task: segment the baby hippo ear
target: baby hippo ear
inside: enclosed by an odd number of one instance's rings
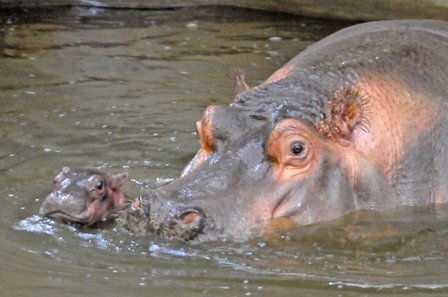
[[[235,91],[236,95],[237,95],[249,90],[250,88],[246,81],[246,76],[242,69],[237,68],[233,70],[234,74],[234,75],[236,83],[236,87]]]
[[[326,133],[330,134],[332,138],[350,140],[351,137],[354,130],[357,126],[362,125],[364,118],[364,105],[361,98],[355,95],[350,95],[342,98],[335,99],[329,102],[328,107],[329,107],[330,117],[324,120],[324,129]]]
[[[109,182],[108,181],[109,187],[113,190],[117,190],[121,188],[126,182],[128,179],[128,173],[124,172],[126,173],[122,173],[115,175],[111,176]]]

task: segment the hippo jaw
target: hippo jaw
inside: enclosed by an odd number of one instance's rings
[[[53,192],[47,196],[42,206],[39,211],[39,214],[42,216],[49,217],[60,220],[66,222],[70,222],[82,224],[93,224],[93,216],[91,212],[88,208],[83,207],[79,207],[79,205],[73,205],[70,201],[77,201],[76,197],[70,194],[65,194],[59,191]],[[61,201],[67,201],[67,203],[72,204],[69,206],[65,206],[61,209]]]

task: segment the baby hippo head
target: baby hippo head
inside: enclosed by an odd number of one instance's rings
[[[40,210],[40,215],[58,219],[67,222],[72,222],[90,226],[103,219],[107,218],[112,214],[124,208],[124,195],[121,188],[128,179],[127,173],[123,173],[115,175],[110,175],[101,171],[94,169],[83,168],[79,169],[72,169],[68,167],[64,167],[60,173],[54,178],[54,190],[46,198]]]

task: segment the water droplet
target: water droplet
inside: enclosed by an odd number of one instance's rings
[[[148,251],[151,253],[158,253],[160,252],[160,248],[157,244],[153,244],[149,246]]]
[[[190,22],[186,24],[186,27],[189,29],[195,30],[198,29],[198,24],[195,22]]]
[[[271,37],[267,40],[271,41],[275,41],[273,42],[277,41],[281,41],[282,39],[283,38],[278,36],[274,36],[272,37]]]

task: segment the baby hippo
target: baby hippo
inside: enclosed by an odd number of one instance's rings
[[[101,220],[106,219],[112,214],[124,208],[125,197],[121,189],[128,178],[128,173],[123,173],[115,175],[110,175],[97,169],[72,169],[68,167],[64,167],[60,173],[54,178],[54,190],[46,198],[40,210],[40,215],[58,219],[67,222],[72,222],[90,226]]]
[[[149,200],[143,196],[137,196],[125,211],[125,195],[120,189],[129,177],[127,173],[112,175],[96,169],[84,168],[71,169],[65,166],[54,180],[54,189],[44,201],[40,211],[40,215],[62,220],[66,223],[78,223],[83,225],[92,226],[105,219],[111,218],[114,213],[119,227],[136,235],[153,233],[186,241],[190,241],[200,234],[204,226],[202,221],[198,219],[199,214],[193,210],[181,213],[174,212],[167,217],[167,224],[154,226],[149,216]]]

